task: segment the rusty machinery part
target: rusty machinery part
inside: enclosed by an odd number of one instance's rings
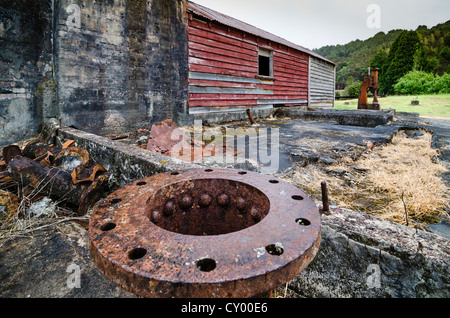
[[[13,158],[18,156],[22,156],[22,153],[20,148],[16,145],[11,145],[4,147],[2,152],[3,156],[3,158],[6,164],[10,164],[9,163]]]
[[[320,243],[320,214],[313,200],[297,187],[269,176],[252,172],[229,169],[191,169],[189,170],[168,172],[134,182],[118,190],[98,203],[93,211],[89,226],[90,251],[96,266],[113,282],[142,297],[167,297],[194,298],[254,297],[265,293],[293,279],[309,264],[316,254]]]
[[[379,70],[376,68],[369,68],[368,75],[366,75],[364,80],[361,85],[358,100],[358,109],[363,109],[380,110],[380,105],[378,101],[378,97],[377,96],[379,88]],[[374,95],[372,104],[369,104],[367,100],[368,96],[367,95],[367,91],[368,89],[372,90]]]

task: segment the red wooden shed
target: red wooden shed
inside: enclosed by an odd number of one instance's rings
[[[258,109],[268,109],[278,106],[303,106],[329,108],[334,107],[335,85],[335,64],[310,50],[248,24],[195,3],[189,1],[188,8],[189,23],[188,32],[189,54],[189,114],[241,111],[247,108]]]

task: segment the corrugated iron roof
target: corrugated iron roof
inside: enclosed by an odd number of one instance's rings
[[[273,34],[263,30],[237,19],[218,12],[193,2],[189,1],[188,4],[188,9],[195,14],[212,21],[214,21],[225,25],[269,40],[295,49],[335,65],[335,63],[314,52],[313,51],[299,45],[293,43]]]

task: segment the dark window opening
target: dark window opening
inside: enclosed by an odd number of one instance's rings
[[[271,76],[270,67],[270,57],[263,56],[259,55],[259,73],[257,73],[261,76]]]
[[[273,64],[272,66],[273,60],[272,55],[272,51],[263,48],[259,48],[258,61],[258,75],[261,76],[272,77],[273,75]]]

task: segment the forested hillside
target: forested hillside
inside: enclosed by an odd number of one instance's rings
[[[440,76],[450,72],[450,20],[445,23],[439,24],[429,29],[425,26],[419,26],[415,31],[399,30],[393,30],[387,33],[380,32],[373,37],[364,41],[356,40],[344,45],[327,46],[314,50],[319,54],[337,63],[337,89],[343,89],[361,81],[369,65],[380,68],[380,77],[382,89],[385,93],[393,93],[393,85],[403,76],[410,71],[421,71],[435,75]]]

